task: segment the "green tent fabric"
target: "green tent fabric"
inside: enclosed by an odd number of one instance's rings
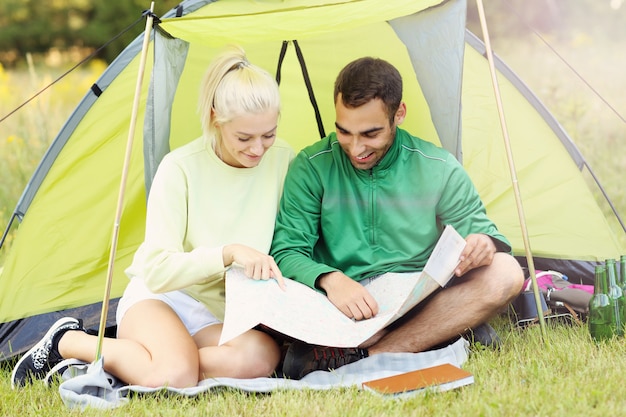
[[[115,262],[112,297],[119,297],[128,282],[124,272],[143,237],[146,199],[153,173],[164,153],[201,135],[196,106],[199,83],[209,62],[228,43],[243,45],[251,61],[279,76],[283,106],[278,134],[298,150],[334,128],[333,82],[339,70],[350,60],[367,55],[388,59],[403,73],[408,116],[403,126],[416,135],[445,147],[463,162],[486,204],[489,215],[513,244],[514,255],[524,256],[519,222],[487,63],[482,53],[480,41],[465,31],[466,0],[284,0],[187,0],[161,18],[153,37],[139,118],[133,150]],[[19,202],[12,218],[22,220],[0,276],[0,359],[28,348],[28,342],[19,345],[13,327],[27,327],[23,320],[33,317],[43,320],[51,312],[92,305],[102,301],[116,204],[141,48],[139,37],[110,65],[76,109],[47,152]],[[580,173],[582,157],[558,124],[502,62],[498,62],[501,86],[534,257],[583,273],[594,262],[625,253]],[[99,309],[95,308],[85,325],[97,325]]]

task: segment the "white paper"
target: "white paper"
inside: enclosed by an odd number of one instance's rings
[[[444,286],[451,278],[465,244],[465,240],[450,226],[446,227],[423,271],[414,273],[385,273],[365,286],[378,303],[379,312],[375,317],[360,321],[355,321],[347,317],[331,303],[325,295],[305,285],[285,278],[286,290],[282,291],[275,280],[257,281],[246,277],[241,267],[233,267],[226,273],[226,307],[224,324],[219,344],[226,343],[260,323],[284,334],[312,344],[341,347],[356,347],[403,315],[438,288]]]

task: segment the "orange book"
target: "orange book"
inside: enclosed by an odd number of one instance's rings
[[[424,389],[430,387],[437,391],[444,391],[470,384],[474,382],[474,378],[472,374],[460,368],[448,363],[444,364],[374,380],[363,382],[363,388],[372,390],[384,394],[400,394],[406,392]]]

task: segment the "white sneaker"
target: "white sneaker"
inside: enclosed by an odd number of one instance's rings
[[[83,330],[82,325],[82,321],[69,317],[65,317],[56,321],[50,328],[40,341],[36,344],[20,358],[12,372],[11,377],[11,388],[15,389],[23,387],[34,380],[41,379],[49,372],[52,367],[63,360],[58,351],[58,342],[61,336],[68,330]]]

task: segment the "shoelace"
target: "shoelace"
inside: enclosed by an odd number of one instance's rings
[[[350,361],[351,356],[359,359],[366,356],[357,349],[349,349],[341,348],[327,347],[325,348],[314,348],[313,351],[315,362],[328,367],[335,367],[343,365]]]

